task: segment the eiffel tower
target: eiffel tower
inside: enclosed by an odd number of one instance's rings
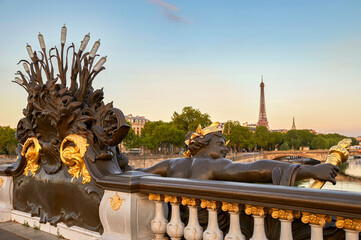
[[[268,128],[269,128],[268,122],[266,114],[265,102],[264,89],[265,83],[264,85],[263,79],[263,75],[261,78],[261,82],[260,86],[261,90],[260,94],[260,106],[259,119],[257,125],[258,126],[264,126]]]

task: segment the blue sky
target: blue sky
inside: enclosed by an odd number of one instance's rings
[[[28,57],[25,48],[27,42],[39,51],[37,35],[40,31],[44,36],[48,47],[59,44],[60,30],[64,22],[68,29],[68,43],[73,41],[77,47],[84,35],[90,32],[91,40],[89,45],[100,38],[102,43],[98,53],[108,56],[106,71],[101,73],[95,83],[95,87],[104,87],[107,102],[111,101],[126,114],[145,115],[148,119],[169,121],[172,113],[190,105],[210,114],[213,121],[237,120],[241,122],[257,122],[259,107],[259,90],[260,76],[264,75],[267,115],[271,128],[291,128],[293,115],[298,128],[311,128],[321,132],[336,132],[352,136],[361,136],[361,93],[361,1],[309,1],[305,0],[265,1],[176,1],[164,0],[104,1],[4,1],[0,0],[0,110],[0,125],[10,125],[15,127],[26,104],[26,94],[24,90],[11,82],[15,72],[21,67],[16,65],[19,60]]]

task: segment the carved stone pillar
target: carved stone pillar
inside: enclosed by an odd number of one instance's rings
[[[300,212],[296,211],[288,210],[282,210],[273,208],[273,209],[270,210],[271,216],[276,219],[278,218],[280,220],[281,224],[280,240],[291,240],[293,239],[292,230],[292,222],[295,217],[298,218],[300,217]]]
[[[208,223],[207,228],[204,232],[203,235],[203,239],[206,240],[222,240],[223,238],[223,233],[219,228],[217,214],[217,209],[219,208],[219,204],[215,201],[210,201],[201,199],[201,207],[203,208],[207,208],[208,212]]]
[[[198,219],[198,213],[197,206],[199,205],[199,201],[194,198],[190,198],[182,197],[182,205],[187,205],[189,209],[189,216],[188,225],[185,227],[184,232],[184,238],[187,240],[201,240],[202,238],[203,233],[203,229],[200,225]]]
[[[239,206],[239,204],[223,202],[222,206],[222,210],[224,211],[228,211],[230,215],[230,226],[229,231],[225,238],[225,240],[245,240],[245,239],[241,231],[239,215],[239,213],[241,209]]]
[[[165,195],[164,200],[166,203],[170,203],[172,207],[171,219],[169,223],[167,225],[167,232],[169,236],[170,236],[172,240],[180,240],[183,235],[184,225],[181,220],[180,215],[180,211],[179,207],[180,203],[180,198],[179,198],[175,196],[171,196]]]
[[[345,232],[345,239],[348,240],[358,240],[359,238],[359,233],[361,230],[361,220],[359,219],[346,219],[342,217],[337,217],[336,226],[336,227],[341,228],[343,228]]]
[[[265,233],[265,228],[264,224],[265,212],[264,207],[260,207],[248,205],[246,205],[245,212],[248,215],[252,214],[252,215],[254,219],[254,229],[252,238],[249,240],[268,240]]]
[[[3,222],[11,220],[11,211],[13,208],[13,178],[11,177],[4,176],[0,176],[0,222]]]
[[[155,239],[158,240],[165,240],[169,239],[165,236],[166,232],[166,227],[168,222],[164,216],[164,209],[163,203],[164,197],[158,194],[149,194],[149,200],[151,200],[155,201],[156,208],[155,211],[155,216],[153,220],[151,222],[151,229],[152,231],[155,235]]]
[[[306,212],[302,212],[302,216],[301,221],[306,224],[309,224],[311,227],[311,240],[323,240],[323,228],[326,223],[327,222],[331,222],[331,220],[332,220],[330,216],[322,214],[314,214]]]

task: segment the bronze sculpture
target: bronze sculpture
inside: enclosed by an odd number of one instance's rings
[[[250,163],[237,163],[225,158],[228,152],[227,144],[226,140],[217,127],[219,123],[215,123],[203,129],[199,126],[195,132],[189,132],[186,136],[186,143],[188,150],[184,153],[185,158],[165,160],[155,165],[148,168],[140,168],[136,170],[167,177],[186,178],[206,180],[218,180],[259,183],[272,183],[278,185],[294,185],[295,181],[309,178],[313,178],[320,181],[329,181],[336,185],[335,178],[339,170],[337,166],[330,164],[306,165],[294,164],[271,160],[260,160]],[[279,239],[280,233],[280,222],[267,215],[265,222],[265,228],[268,239]],[[293,228],[297,230],[293,239],[304,240],[310,238],[310,229],[298,219],[293,222]],[[242,212],[240,215],[242,232],[248,239],[253,235],[253,218]],[[325,226],[324,233],[324,238],[332,240],[339,239],[343,232],[336,228],[334,222]],[[217,214],[219,227],[223,232],[227,232],[229,227],[229,217],[227,213],[218,208]],[[198,216],[200,225],[205,229],[208,223],[208,212],[204,209],[198,209]],[[186,222],[188,218],[188,211],[186,207],[181,207],[181,217],[183,222]]]
[[[21,60],[25,72],[18,71],[15,82],[24,88],[28,93],[28,104],[23,111],[24,117],[18,123],[16,136],[20,144],[18,148],[18,161],[16,165],[7,167],[4,171],[14,176],[14,209],[30,213],[34,216],[39,216],[41,223],[50,222],[53,226],[62,221],[68,226],[76,225],[93,231],[102,232],[102,227],[99,217],[99,205],[105,190],[97,184],[93,176],[100,176],[120,173],[129,168],[126,157],[120,153],[118,145],[127,134],[129,129],[122,112],[118,109],[113,107],[112,103],[104,104],[103,99],[103,89],[94,90],[92,86],[93,79],[104,69],[105,57],[100,57],[96,54],[101,42],[97,40],[89,52],[85,51],[90,38],[89,34],[85,36],[78,49],[72,43],[69,47],[65,47],[67,30],[65,26],[61,29],[61,48],[54,47],[47,51],[43,35],[38,35],[41,51],[35,53],[30,46],[26,47],[31,61]]]
[[[292,185],[294,181],[309,178],[314,178],[321,181],[329,181],[336,185],[335,178],[339,170],[337,166],[329,164],[321,164],[312,166],[306,165],[293,164],[270,160],[261,160],[250,163],[237,163],[225,158],[228,151],[226,145],[226,141],[222,134],[217,127],[217,122],[203,129],[199,126],[196,132],[189,132],[186,136],[186,143],[188,146],[187,157],[175,159],[166,160],[148,168],[139,168],[137,170],[160,175],[164,177],[173,177],[197,179],[208,180],[218,180],[248,182],[271,183],[286,174],[290,175],[287,179],[291,177],[292,181],[285,185]]]

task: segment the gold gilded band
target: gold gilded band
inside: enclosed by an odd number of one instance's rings
[[[82,174],[83,178],[82,183],[84,184],[90,181],[91,177],[85,165],[83,158],[87,149],[88,144],[86,139],[78,135],[73,134],[69,135],[62,141],[60,149],[60,155],[62,162],[66,165],[70,167],[68,171],[73,178],[79,178]],[[64,145],[67,143],[73,143],[67,145],[64,150]]]
[[[21,155],[25,157],[27,164],[24,170],[24,174],[26,177],[30,171],[34,177],[39,165],[38,166],[39,159],[39,153],[41,149],[41,147],[36,137],[30,137],[32,138],[28,138],[24,144]]]

